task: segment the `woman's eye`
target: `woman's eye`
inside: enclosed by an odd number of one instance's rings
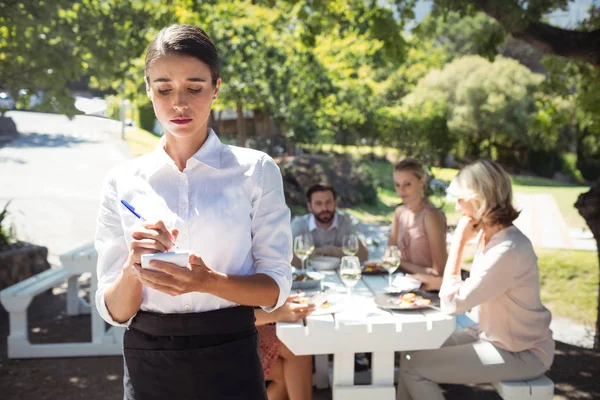
[[[162,95],[164,95],[168,94],[171,90],[172,89],[158,89],[158,93]]]
[[[199,93],[203,90],[201,89],[195,89],[189,88],[188,90],[192,93]]]

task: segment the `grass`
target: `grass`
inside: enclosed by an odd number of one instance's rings
[[[125,133],[125,139],[127,143],[130,147],[132,154],[136,157],[153,151],[156,147],[160,138],[147,131],[140,128],[134,127],[136,128],[128,128]]]
[[[555,315],[565,317],[582,324],[589,326],[594,326],[597,316],[598,287],[599,281],[598,254],[595,252],[555,250],[536,250],[539,260],[539,265],[542,301]]]

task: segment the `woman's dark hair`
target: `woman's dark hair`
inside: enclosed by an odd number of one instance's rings
[[[330,191],[332,194],[335,201],[337,198],[337,194],[334,188],[330,185],[319,183],[312,185],[308,190],[306,194],[308,202],[310,203],[312,199],[312,195],[317,192],[321,192]]]
[[[215,85],[220,75],[218,54],[217,50],[209,36],[200,28],[194,25],[182,24],[177,24],[162,29],[147,48],[145,62],[145,76],[146,84],[149,84],[149,80],[148,71],[154,61],[169,53],[174,54],[191,56],[203,62],[210,68],[212,84]]]

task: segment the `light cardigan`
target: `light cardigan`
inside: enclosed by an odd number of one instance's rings
[[[449,314],[459,314],[479,306],[479,330],[476,337],[490,342],[502,349],[513,352],[532,351],[548,369],[553,361],[555,345],[550,328],[551,314],[541,303],[537,259],[530,241],[516,226],[510,226],[494,234],[485,248],[480,242],[468,279],[463,281],[460,275],[455,275],[443,282],[440,293],[442,311]]]

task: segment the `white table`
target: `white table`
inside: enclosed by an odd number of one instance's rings
[[[342,310],[333,314],[307,317],[307,327],[300,323],[277,323],[277,336],[295,355],[311,355],[334,354],[332,392],[334,400],[354,400],[365,399],[392,400],[396,398],[394,383],[394,352],[440,348],[455,329],[455,318],[431,309],[419,311],[390,312],[377,307],[373,300],[375,295],[382,293],[387,284],[387,276],[364,276],[354,289],[352,298]],[[363,353],[372,353],[372,385],[354,385],[354,354]],[[346,292],[336,272],[327,271],[325,281],[329,291]]]

